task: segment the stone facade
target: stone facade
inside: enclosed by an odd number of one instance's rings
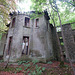
[[[74,40],[75,39],[75,30],[72,30],[71,25],[70,24],[65,24],[65,25],[63,25],[63,33],[64,33],[63,38],[65,39],[63,41],[64,41],[65,48],[67,48],[68,51],[66,51],[66,58],[68,58],[68,53],[72,61],[75,62],[75,40]],[[66,49],[65,50],[66,50]]]
[[[16,61],[16,59],[21,57],[22,55],[22,53],[23,49],[22,51],[23,39],[25,37],[27,37],[29,41],[28,42],[28,50],[27,54],[24,54],[30,58],[36,57],[37,58],[44,58],[46,60],[52,58],[53,58],[53,49],[52,38],[51,29],[49,25],[49,21],[48,17],[49,18],[47,14],[44,15],[38,18],[39,22],[37,22],[37,26],[36,27],[36,22],[37,18],[33,19],[30,19],[30,17],[24,14],[16,14],[12,16],[11,24],[10,25],[7,38],[6,45],[4,53],[4,58],[5,62],[7,60],[7,56],[10,55],[10,61]],[[25,26],[26,21],[25,18],[29,18],[26,20],[29,21],[29,26]],[[12,24],[13,22],[12,21],[14,17],[15,18],[15,22],[13,27]],[[10,50],[9,48],[10,45]],[[12,37],[12,41],[11,39]]]
[[[36,59],[40,60],[38,59],[42,60],[43,59],[44,61],[52,59],[60,60],[60,51],[58,43],[57,38],[56,28],[52,26],[54,25],[50,24],[49,23],[49,18],[48,14],[45,14],[39,17],[34,19],[29,19],[32,18],[28,15],[24,14],[12,14],[11,18],[11,22],[10,25],[6,25],[9,27],[7,38],[7,41],[6,38],[6,34],[3,34],[0,47],[0,56],[3,56],[4,54],[4,61],[7,61],[9,55],[10,57],[10,61],[12,62],[16,61],[16,60],[24,55],[24,57],[26,57],[30,59]],[[72,61],[75,61],[75,30],[72,30],[71,25],[69,24],[65,24],[64,26],[63,24],[63,28],[64,36],[63,34],[64,39],[63,41],[63,38],[59,40],[61,41],[59,42],[65,42],[65,46],[68,50],[68,52]],[[64,53],[65,51],[66,59],[68,58],[66,49],[65,49],[63,45],[62,48]],[[22,49],[23,45],[23,41],[25,45],[25,50]],[[62,37],[61,34],[61,32],[59,32],[58,35],[60,37]],[[28,44],[26,47],[27,42]],[[27,38],[28,42],[26,40]]]

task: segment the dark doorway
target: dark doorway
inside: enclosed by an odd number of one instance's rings
[[[12,37],[9,37],[8,49],[7,54],[8,55],[9,55],[11,47],[12,39]]]
[[[28,53],[29,43],[29,37],[25,36],[23,38],[22,50],[22,54],[24,54],[28,55],[29,51]]]
[[[74,43],[75,41],[75,34],[74,36]]]

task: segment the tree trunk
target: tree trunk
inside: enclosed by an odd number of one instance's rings
[[[56,34],[59,47],[61,55],[60,57],[62,62],[63,60],[64,62],[63,53],[62,55],[62,50],[59,38],[56,30],[54,31],[56,31]],[[53,13],[53,17],[50,18],[52,18],[54,25],[55,29],[57,28],[56,27],[54,19],[54,15]],[[51,14],[50,12],[50,17],[51,15]]]
[[[10,53],[5,66],[4,69],[6,69],[8,65],[10,57]]]
[[[75,75],[75,72],[71,59],[69,55],[67,47],[65,45],[66,44],[64,40],[63,29],[61,22],[60,16],[58,10],[57,4],[55,3],[57,9],[57,13],[59,18],[61,28],[62,38],[63,36],[64,46],[67,52],[69,61],[72,69],[73,69],[74,75]]]

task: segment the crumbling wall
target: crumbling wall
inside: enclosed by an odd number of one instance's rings
[[[67,53],[69,53],[69,55],[71,59],[71,60],[75,62],[75,45],[74,36],[75,32],[74,34],[75,31],[72,31],[71,25],[69,24],[64,24],[63,27],[63,32],[64,36],[63,34],[64,40],[62,40],[66,43],[64,44],[68,51],[66,51],[66,58],[68,58]]]
[[[14,16],[11,18],[15,17],[16,18],[14,27],[12,27],[12,20],[9,28],[8,35],[6,45],[4,55],[4,60],[6,61],[8,59],[6,58],[9,45],[9,37],[12,37],[11,47],[10,52],[10,61],[16,61],[16,59],[20,57],[22,52],[22,47],[23,33],[23,27],[25,16],[23,15],[18,15]]]
[[[39,18],[39,23],[37,28],[36,25],[36,19],[32,20],[30,20],[30,27],[26,27],[24,26],[25,22],[25,17],[30,17],[22,14],[17,14],[18,15],[12,17],[17,17],[14,19],[16,19],[14,27],[11,26],[12,24],[11,22],[10,26],[8,33],[7,41],[4,55],[4,59],[6,62],[7,58],[6,60],[7,53],[6,55],[8,49],[9,41],[9,37],[12,36],[12,40],[10,52],[10,61],[16,61],[16,59],[21,57],[22,53],[22,48],[23,40],[23,36],[28,36],[29,38],[29,54],[30,56],[48,59],[51,57],[53,57],[53,53],[52,38],[51,30],[52,29],[48,28],[49,24],[49,21],[46,19],[45,19],[44,15],[40,17]]]
[[[31,51],[31,55],[32,53],[34,57],[39,57],[48,59],[53,56],[53,52],[52,41],[51,29],[46,26],[49,26],[49,21],[46,20],[44,16],[41,16],[39,19],[39,23],[37,28],[35,24],[36,23],[36,19],[34,19],[33,27],[32,32],[33,32],[32,36],[33,40],[32,38],[33,42],[31,42],[31,43],[33,47],[29,50],[31,50],[30,53]]]
[[[60,50],[58,42],[57,38],[58,39],[60,39],[56,36],[58,35],[56,31],[56,28],[55,27],[51,27],[52,35],[53,48],[53,55],[55,60],[60,60]]]

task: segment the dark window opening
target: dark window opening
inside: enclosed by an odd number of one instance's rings
[[[29,45],[29,37],[25,36],[23,38],[22,49],[22,54],[24,54],[28,55],[28,51]]]
[[[74,37],[74,43],[75,41],[75,35]]]
[[[14,27],[15,23],[15,18],[13,18],[12,23],[12,27]]]
[[[4,44],[3,54],[4,56],[4,52],[5,50],[6,44]]]
[[[25,27],[29,27],[30,23],[30,18],[25,17]]]
[[[38,27],[39,21],[39,19],[36,19],[36,27]]]
[[[12,37],[9,37],[8,49],[7,54],[8,55],[9,55],[11,47],[12,39]]]
[[[6,34],[6,39],[8,36],[8,31]]]

